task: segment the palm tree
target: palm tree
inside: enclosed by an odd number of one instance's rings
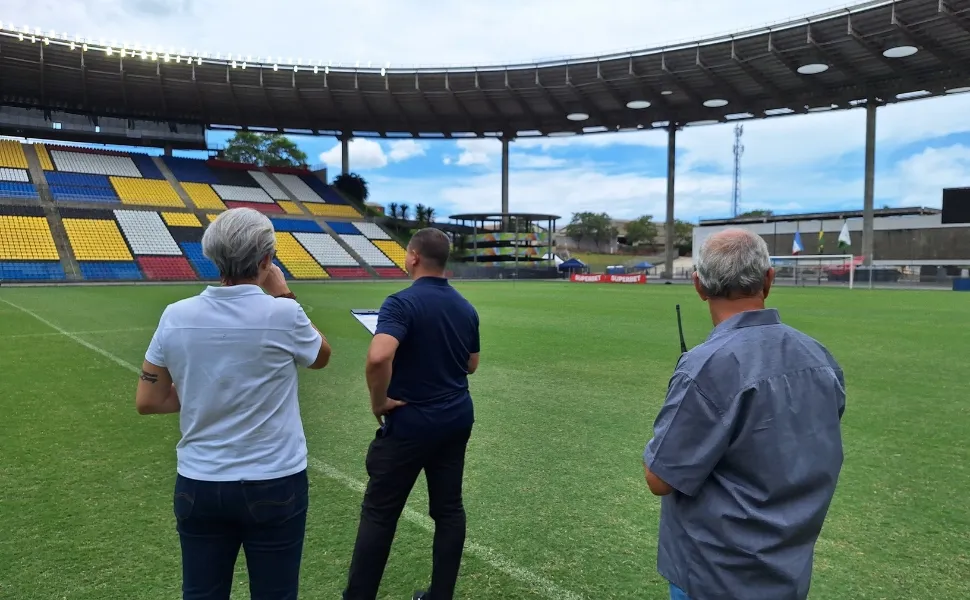
[[[410,206],[407,204],[401,204],[399,208],[400,214],[400,220],[408,220]]]
[[[398,208],[398,204],[393,202],[388,205],[391,218],[396,218],[397,216]]]
[[[426,216],[425,206],[420,203],[416,205],[415,210],[416,216],[416,220],[420,226],[424,224]]]
[[[425,210],[425,218],[427,223],[434,223],[435,209],[429,206]]]

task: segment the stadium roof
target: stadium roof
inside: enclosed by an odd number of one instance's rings
[[[863,218],[865,212],[861,210],[843,210],[837,211],[757,216],[742,216],[733,218],[703,219],[699,220],[699,227],[782,222],[859,218]],[[941,214],[941,209],[921,207],[906,207],[902,208],[891,208],[877,209],[873,211],[874,217],[886,217],[913,216]]]
[[[961,91],[970,87],[970,0],[880,0],[758,29],[689,43],[617,54],[538,63],[446,68],[370,68],[272,62],[263,57],[225,56],[86,40],[5,25],[0,32],[0,99],[4,104],[137,119],[336,135],[403,137],[437,137],[565,135],[712,123],[847,108],[872,100],[889,103]]]

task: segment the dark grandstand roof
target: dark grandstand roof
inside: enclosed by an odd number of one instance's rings
[[[467,213],[451,215],[447,218],[460,221],[500,222],[507,218],[511,218],[528,221],[556,221],[562,217],[557,215],[538,213],[514,212],[483,212],[481,213]]]
[[[705,219],[699,220],[699,226],[715,226],[749,224],[803,221],[835,219],[863,218],[863,210],[850,210],[848,211],[836,211],[778,215],[737,217],[738,218]],[[940,209],[920,207],[909,207],[905,208],[893,208],[877,209],[873,211],[874,217],[885,217],[912,216],[942,214]]]
[[[970,0],[882,0],[742,33],[672,46],[605,56],[527,64],[469,67],[404,69],[278,64],[241,56],[210,57],[105,47],[104,43],[83,43],[9,30],[0,31],[0,93],[5,104],[142,119],[334,134],[397,136],[515,136],[584,133],[727,121],[737,117],[756,118],[856,106],[868,99],[886,103],[946,93],[970,86]],[[911,45],[920,51],[906,57],[886,58],[884,50]],[[826,71],[807,76],[798,71],[810,63],[829,66]],[[651,103],[639,111],[626,107],[632,101]],[[569,114],[589,116],[583,120],[566,119]]]

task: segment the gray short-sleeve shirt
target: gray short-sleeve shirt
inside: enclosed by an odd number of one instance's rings
[[[816,340],[782,323],[775,309],[742,312],[719,324],[706,341],[681,357],[669,384],[666,400],[654,424],[654,435],[644,451],[645,466],[676,490],[662,499],[658,549],[658,571],[695,600],[804,600],[808,594],[815,545],[835,489],[843,458],[840,423],[845,406],[844,375],[832,355]]]

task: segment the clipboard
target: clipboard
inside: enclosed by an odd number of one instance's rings
[[[351,309],[351,313],[354,318],[369,331],[372,336],[375,335],[378,323],[379,310],[375,309]]]

